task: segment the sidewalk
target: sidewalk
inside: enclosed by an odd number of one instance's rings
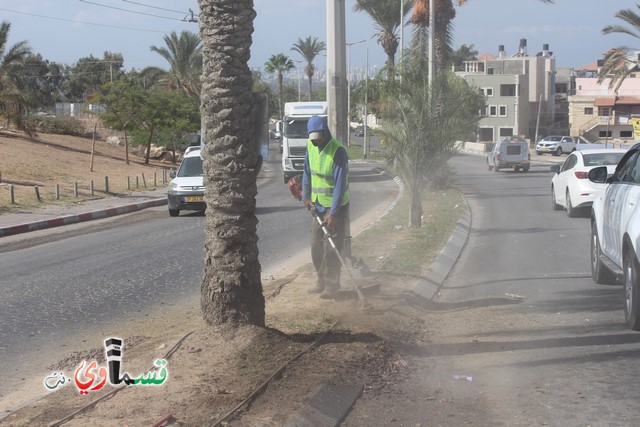
[[[167,188],[160,188],[152,191],[138,192],[125,196],[106,197],[72,204],[60,205],[49,205],[40,210],[28,212],[5,213],[0,215],[0,238],[22,233],[98,219],[129,213],[156,206],[167,205]]]

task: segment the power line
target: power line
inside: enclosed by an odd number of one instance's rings
[[[178,13],[180,14],[184,14],[184,11],[180,11],[169,9],[164,8],[146,4],[141,3],[130,0],[121,0],[128,3],[129,3],[138,5],[154,9],[161,10]]]
[[[79,24],[89,25],[103,27],[136,31],[159,33],[166,34],[168,31],[153,30],[137,28],[109,25],[104,24],[67,19],[47,16],[24,12],[1,8],[0,7],[0,11],[3,11],[42,18],[48,19]]]
[[[132,13],[148,16],[160,18],[169,20],[180,21],[180,20],[176,18],[172,18],[164,16],[156,15],[137,11],[126,9],[108,5],[93,2],[86,0],[79,0],[82,2],[99,6],[111,9],[119,10]]]

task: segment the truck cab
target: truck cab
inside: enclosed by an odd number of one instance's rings
[[[284,111],[282,135],[282,166],[285,185],[292,177],[303,173],[308,137],[307,123],[310,117],[314,115],[322,116],[326,118],[328,109],[327,102],[290,102],[284,104]]]

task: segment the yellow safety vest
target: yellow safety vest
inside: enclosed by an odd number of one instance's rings
[[[334,186],[334,178],[333,174],[334,156],[339,147],[343,147],[343,145],[333,137],[320,152],[309,139],[307,149],[311,174],[311,201],[316,202],[325,207],[331,207],[332,203]],[[342,206],[349,202],[349,195],[348,176],[344,194],[340,205]]]

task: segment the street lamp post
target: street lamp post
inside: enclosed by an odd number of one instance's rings
[[[368,157],[368,84],[369,70],[369,66],[368,47],[366,53],[366,65],[365,88],[365,94],[364,117],[364,131],[363,152],[363,156],[366,160]]]
[[[300,71],[300,67],[298,64],[296,67],[297,72],[298,88],[298,100],[300,103],[301,99],[301,86]],[[304,62],[305,61],[297,60],[293,60],[294,63],[300,64]]]
[[[349,118],[351,103],[351,91],[350,84],[351,78],[350,53],[350,49],[352,45],[366,42],[366,40],[361,40],[359,41],[349,43],[345,43],[348,48],[347,71],[348,69],[347,76],[347,127],[348,125],[347,134],[347,147],[351,146],[350,145],[350,136],[351,132],[350,123],[350,116]]]

